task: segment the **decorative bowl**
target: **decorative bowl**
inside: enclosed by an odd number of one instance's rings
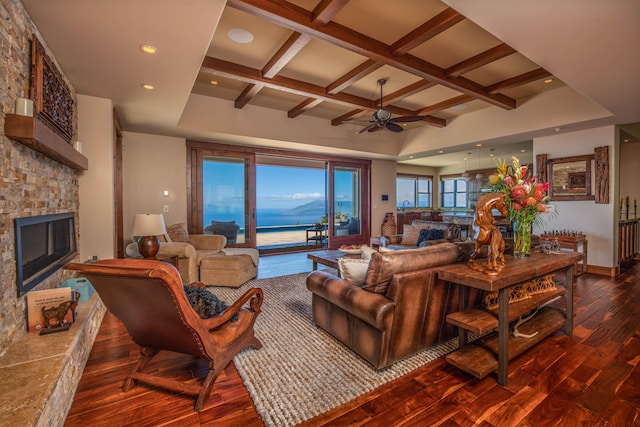
[[[339,251],[346,254],[359,254],[361,253],[361,249],[360,248],[354,249],[338,248]]]

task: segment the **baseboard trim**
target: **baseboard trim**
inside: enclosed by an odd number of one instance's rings
[[[614,277],[620,274],[620,267],[618,266],[608,267],[591,265],[587,265],[587,272],[593,274],[601,275],[605,276]]]

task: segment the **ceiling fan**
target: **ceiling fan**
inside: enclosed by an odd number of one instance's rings
[[[372,120],[365,121],[368,125],[358,131],[357,133],[372,132],[383,129],[389,130],[393,132],[402,132],[404,128],[396,123],[403,123],[419,121],[423,120],[425,116],[416,115],[414,116],[404,116],[392,118],[390,111],[383,108],[383,99],[382,88],[386,83],[388,79],[380,79],[376,81],[380,88],[380,108],[378,111],[374,112]],[[361,123],[364,121],[347,121],[344,123]]]

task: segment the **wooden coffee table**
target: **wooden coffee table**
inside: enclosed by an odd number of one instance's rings
[[[317,270],[318,264],[322,264],[335,269],[338,270],[338,260],[343,257],[356,258],[360,258],[360,254],[346,254],[338,250],[322,250],[308,253],[308,257],[313,263],[313,270]]]

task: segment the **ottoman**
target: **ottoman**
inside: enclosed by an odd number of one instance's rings
[[[257,276],[258,270],[255,260],[258,257],[245,253],[235,253],[231,254],[221,252],[209,255],[201,260],[199,269],[201,282],[208,286],[219,286],[238,287],[249,280]],[[247,252],[247,248],[242,252]]]

